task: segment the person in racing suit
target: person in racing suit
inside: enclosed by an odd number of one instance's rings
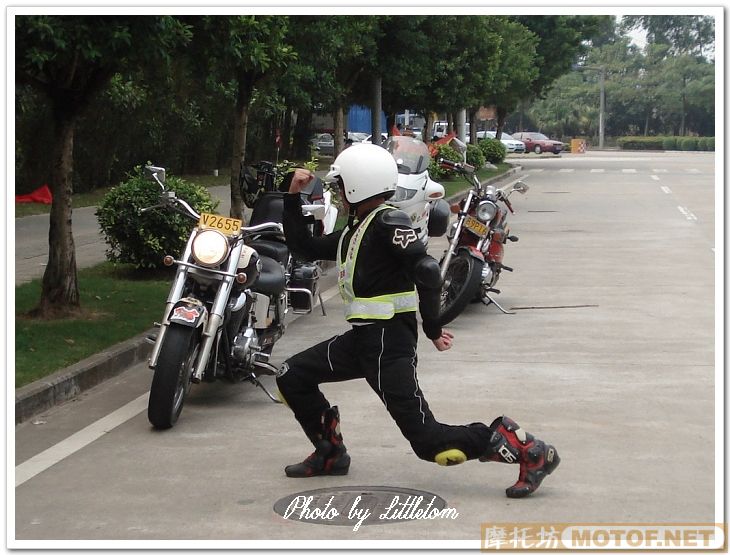
[[[449,350],[454,336],[438,324],[441,282],[439,266],[417,237],[406,214],[384,203],[395,191],[398,172],[394,158],[380,146],[359,143],[343,151],[334,161],[325,180],[338,183],[343,202],[350,215],[348,225],[344,230],[322,237],[311,237],[301,210],[300,190],[314,177],[308,170],[296,169],[284,202],[284,228],[289,248],[314,260],[337,260],[338,283],[350,329],[297,354],[283,363],[277,383],[281,395],[315,448],[314,452],[300,463],[287,466],[284,471],[289,478],[347,474],[351,460],[342,439],[338,407],[331,406],[318,387],[322,383],[364,378],[377,395],[419,458],[446,466],[455,465],[471,459],[520,464],[518,481],[505,491],[509,497],[524,497],[536,490],[543,479],[557,467],[560,460],[555,448],[526,433],[512,420],[502,415],[490,424],[447,425],[436,421],[419,386],[416,371],[418,333],[416,311],[420,310],[424,332],[439,351]]]

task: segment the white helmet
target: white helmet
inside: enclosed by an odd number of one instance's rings
[[[373,197],[381,195],[388,197],[395,192],[398,176],[397,164],[391,154],[382,147],[368,143],[352,145],[339,154],[331,166],[329,173],[325,176],[325,181],[332,182],[338,177],[342,179],[346,199],[349,204],[353,205]]]

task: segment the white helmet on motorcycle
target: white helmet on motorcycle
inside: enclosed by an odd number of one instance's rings
[[[352,206],[373,197],[380,196],[387,198],[393,195],[396,189],[398,174],[397,164],[391,154],[382,147],[371,144],[354,144],[338,155],[331,166],[329,171],[324,180],[330,182],[336,181],[338,177],[342,180],[346,200]]]

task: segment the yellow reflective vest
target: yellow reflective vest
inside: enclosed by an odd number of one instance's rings
[[[353,284],[355,267],[360,246],[365,232],[378,213],[384,210],[395,209],[390,206],[382,205],[369,213],[352,235],[344,261],[342,258],[342,248],[347,229],[341,235],[337,250],[338,282],[339,290],[345,304],[345,317],[348,321],[354,319],[367,319],[386,320],[392,318],[396,313],[413,312],[417,311],[417,298],[415,287],[409,291],[372,297],[357,297],[354,292]]]

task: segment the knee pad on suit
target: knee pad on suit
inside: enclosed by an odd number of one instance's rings
[[[434,460],[439,466],[451,466],[460,464],[466,461],[467,457],[465,453],[458,449],[447,449],[449,450],[442,451],[435,455]]]

